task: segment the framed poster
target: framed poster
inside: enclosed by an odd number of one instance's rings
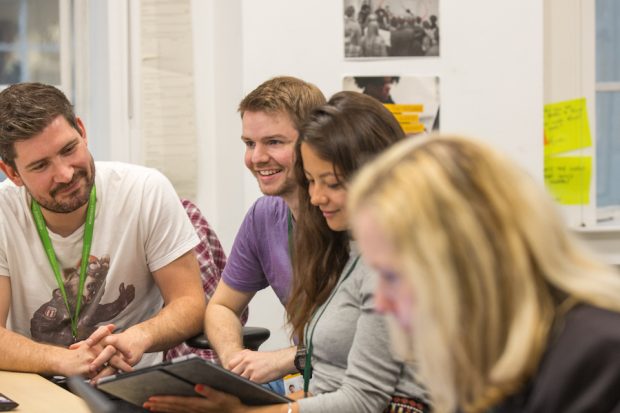
[[[416,57],[439,56],[440,36],[438,10],[439,12],[439,0],[343,0],[344,22],[344,49],[345,59],[370,58],[376,59],[396,57]]]

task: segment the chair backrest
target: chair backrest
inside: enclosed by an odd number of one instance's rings
[[[262,327],[255,327],[244,326],[242,331],[243,347],[255,351],[270,337],[270,330]],[[210,349],[211,347],[210,343],[205,334],[201,334],[187,340],[186,343],[191,347],[203,349]]]
[[[181,199],[182,204],[190,220],[193,225],[201,242],[195,248],[196,256],[199,264],[201,277],[206,300],[209,301],[213,294],[220,279],[226,263],[226,256],[217,236],[215,232],[202,214],[199,208],[192,202],[186,199]],[[208,360],[217,362],[217,355],[212,349],[202,349],[190,347],[185,343],[181,343],[165,352],[164,359],[169,360],[176,357],[192,353]],[[243,326],[247,320],[248,314],[247,308],[242,315],[241,320]]]

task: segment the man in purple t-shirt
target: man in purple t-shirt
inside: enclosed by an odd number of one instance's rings
[[[205,318],[205,327],[208,338],[224,367],[253,381],[264,383],[281,377],[295,370],[294,363],[295,347],[269,352],[258,352],[244,349],[242,344],[240,316],[256,292],[270,285],[282,303],[286,302],[291,282],[292,270],[289,254],[289,228],[296,214],[297,188],[294,177],[294,147],[304,120],[314,108],[325,103],[325,97],[316,86],[292,77],[276,77],[265,82],[245,97],[238,107],[242,121],[242,139],[246,147],[244,160],[246,166],[257,179],[260,189],[266,196],[259,198],[249,210],[238,232],[220,282],[207,307]]]

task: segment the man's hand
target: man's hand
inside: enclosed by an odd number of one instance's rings
[[[102,377],[121,371],[131,371],[134,364],[138,363],[125,356],[125,352],[119,350],[116,343],[120,340],[116,338],[126,333],[117,334],[113,334],[115,327],[112,323],[107,325],[100,327],[85,340],[72,345],[68,348],[73,351],[88,351],[96,356],[90,361],[88,376],[94,381]],[[140,353],[140,359],[142,354]]]
[[[121,333],[108,335],[99,342],[107,346],[112,346],[120,355],[122,360],[132,366],[136,364],[141,360],[143,355],[151,345],[152,339],[138,327],[135,326]],[[112,364],[120,370],[124,370],[121,366],[117,366],[114,360],[110,359],[110,364]],[[96,362],[105,362],[103,357]]]
[[[99,346],[88,346],[85,342],[81,342],[74,345],[70,349],[58,348],[64,353],[55,357],[58,368],[56,369],[59,374],[66,376],[78,375],[90,378],[91,379],[97,375],[98,371],[94,371],[92,368],[93,361],[100,355],[102,348]]]
[[[222,366],[228,370],[232,370],[232,366],[231,361],[239,357],[239,354],[245,350],[242,346],[238,346],[237,343],[231,343],[230,347],[224,352],[222,354],[218,354],[218,357]]]
[[[233,355],[228,361],[228,365],[224,367],[235,373],[255,382],[262,383],[266,383],[278,379],[295,370],[294,365],[294,359],[296,351],[295,346],[290,348],[268,352],[262,352],[245,349]]]

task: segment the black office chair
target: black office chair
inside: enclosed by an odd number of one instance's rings
[[[270,336],[270,330],[266,328],[243,326],[243,344],[245,348],[256,351]],[[201,349],[211,349],[211,346],[205,334],[200,334],[185,341],[186,344],[191,347]]]

